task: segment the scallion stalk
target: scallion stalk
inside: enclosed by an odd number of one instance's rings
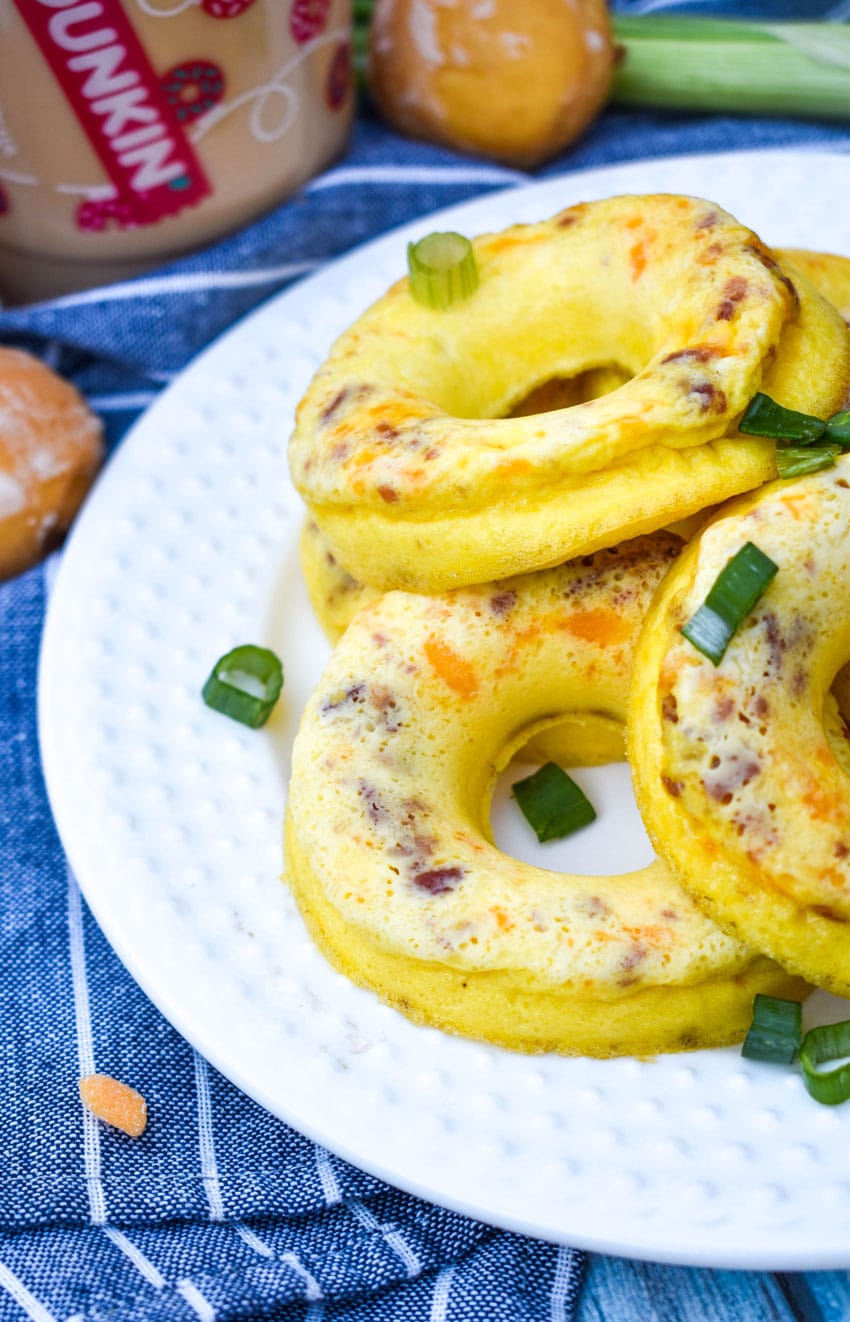
[[[545,764],[530,776],[513,784],[512,793],[524,815],[534,830],[540,843],[565,837],[593,821],[596,816],[594,808],[581,789],[556,763]]]
[[[778,571],[778,566],[752,542],[747,542],[730,559],[719,573],[704,602],[695,613],[681,628],[681,632],[695,648],[708,658],[715,666],[719,665],[732,638],[764,592]]]
[[[433,309],[444,310],[469,297],[478,286],[478,269],[473,248],[468,238],[454,231],[430,233],[415,243],[409,243],[407,252],[410,292],[417,301]]]
[[[776,464],[778,476],[783,479],[795,478],[821,471],[834,466],[837,457],[841,452],[841,447],[836,444],[820,444],[807,446],[788,446],[778,447],[776,453]]]
[[[839,1104],[850,1099],[850,1063],[846,1062],[850,1054],[850,1020],[816,1027],[807,1033],[800,1048],[800,1061],[805,1085],[808,1091],[817,1101],[830,1105]],[[832,1065],[831,1070],[822,1067]]]
[[[775,1063],[792,1063],[800,1047],[802,1036],[802,1014],[800,1002],[759,994],[754,997],[751,1026],[742,1045],[741,1054],[746,1058]]]
[[[611,99],[626,104],[700,111],[850,119],[850,25],[842,23],[762,23],[681,16],[614,16],[614,35],[625,51],[615,77]]]

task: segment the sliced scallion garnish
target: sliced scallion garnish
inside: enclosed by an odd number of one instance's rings
[[[251,644],[246,644],[237,647],[220,658],[216,663],[202,690],[202,695],[206,704],[215,710],[253,728],[261,727],[268,718],[280,694],[283,683],[283,669],[279,658],[270,650]]]
[[[753,1005],[751,1026],[742,1045],[741,1055],[750,1059],[790,1064],[799,1050],[802,1036],[802,1016],[801,1003],[756,993]]]
[[[720,662],[734,634],[764,592],[778,570],[778,566],[756,546],[748,541],[727,563],[718,576],[703,603],[691,618],[681,629],[682,634],[717,667]]]
[[[434,232],[415,243],[408,243],[409,290],[417,301],[431,308],[445,310],[455,303],[467,299],[478,286],[478,270],[473,249],[469,239],[455,232]]]
[[[781,442],[795,441],[799,444],[809,444],[822,436],[828,425],[825,421],[813,416],[783,407],[766,394],[757,393],[751,401],[739,423],[738,429],[741,433],[771,438]]]
[[[805,1085],[810,1095],[820,1102],[833,1105],[850,1099],[850,1064],[847,1060],[850,1055],[850,1020],[813,1028],[805,1035],[800,1048],[800,1060]],[[846,1062],[831,1069],[824,1069],[820,1067],[842,1060]]]
[[[579,786],[556,763],[548,762],[529,777],[513,784],[512,792],[522,812],[534,830],[540,843],[564,837],[593,821],[596,816],[595,810]]]
[[[827,421],[824,434],[824,439],[837,444],[843,449],[850,449],[850,409],[846,409],[833,414]]]
[[[819,444],[808,446],[788,446],[778,447],[775,455],[778,476],[784,479],[793,478],[817,472],[833,466],[841,448],[838,444]]]

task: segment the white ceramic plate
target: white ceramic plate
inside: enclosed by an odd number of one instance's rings
[[[850,157],[782,151],[653,161],[571,175],[475,200],[397,231],[345,258],[261,308],[202,355],[142,418],[109,466],[75,528],[56,582],[45,633],[40,680],[42,748],[51,801],[70,862],[105,933],[138,981],[174,1024],[213,1064],[265,1107],[352,1162],[410,1191],[504,1227],[600,1251],[712,1266],[806,1268],[850,1266],[850,1107],[824,1108],[809,1100],[796,1070],[746,1063],[734,1049],[642,1060],[527,1058],[417,1028],[329,969],[308,940],[287,890],[281,883],[280,829],[291,742],[300,711],[327,653],[300,583],[296,547],[302,509],[287,479],[286,444],[295,402],[335,336],[404,269],[406,240],[444,226],[471,233],[547,216],[567,204],[622,192],[673,191],[705,195],[725,206],[774,244],[848,250],[845,200],[850,194]],[[284,701],[266,729],[253,733],[206,709],[198,692],[215,658],[243,640],[273,645],[283,657],[287,674]],[[602,847],[611,872],[642,863],[648,851],[623,768],[614,768],[594,784],[600,822],[576,840],[541,855],[547,865],[599,870]],[[497,812],[499,839],[533,859],[536,855],[503,800]]]

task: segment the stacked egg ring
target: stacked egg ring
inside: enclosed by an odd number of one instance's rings
[[[401,280],[339,339],[300,404],[289,456],[294,480],[310,510],[301,550],[310,597],[336,649],[306,709],[295,744],[286,823],[287,875],[308,927],[332,963],[419,1022],[520,1049],[604,1055],[673,1050],[740,1040],[757,990],[802,997],[808,980],[827,981],[818,962],[800,960],[692,883],[695,869],[669,842],[689,835],[654,806],[668,774],[651,719],[667,651],[646,641],[666,593],[725,519],[725,502],[745,491],[750,512],[777,486],[773,441],[739,434],[736,423],[760,389],[788,408],[826,417],[843,405],[850,383],[850,339],[845,321],[826,297],[846,270],[806,253],[776,254],[720,208],[696,198],[616,198],[473,241],[481,282],[471,299],[439,312],[419,305]],[[630,747],[646,764],[632,769],[658,857],[648,868],[620,877],[574,877],[507,859],[492,843],[487,814],[496,775],[529,739],[572,764],[617,758],[628,722]],[[817,672],[820,707],[843,657],[843,634]],[[642,658],[636,684],[649,734],[640,735],[628,701],[635,654]],[[837,756],[841,719],[831,707],[819,757]],[[680,556],[686,535],[720,504],[720,513]],[[828,902],[801,884],[797,898],[810,911]]]

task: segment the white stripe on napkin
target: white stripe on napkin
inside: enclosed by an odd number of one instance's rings
[[[381,1223],[359,1200],[352,1200],[346,1206],[362,1225],[370,1230],[379,1232],[386,1243],[398,1256],[405,1265],[408,1277],[412,1278],[419,1274],[422,1269],[420,1260],[407,1243],[401,1233],[391,1225]]]
[[[551,1298],[551,1322],[567,1322],[566,1302],[573,1283],[575,1266],[573,1254],[570,1249],[561,1247],[558,1252]]]
[[[110,1226],[103,1226],[103,1232],[133,1264],[144,1279],[157,1290],[161,1290],[166,1284],[166,1280],[140,1249],[135,1245],[121,1232]]]
[[[447,1307],[451,1284],[455,1269],[454,1265],[442,1269],[436,1280],[429,1317],[429,1322],[445,1322],[447,1315]]]
[[[129,392],[101,395],[88,395],[88,404],[97,412],[114,412],[143,409],[158,397],[159,391],[144,391],[140,392]]]
[[[95,1064],[90,1006],[87,978],[81,895],[74,874],[67,867],[67,904],[70,956],[75,1013],[78,1065],[80,1077],[95,1073]],[[92,1223],[102,1225],[106,1219],[106,1201],[102,1181],[98,1121],[92,1113],[83,1107],[84,1167],[89,1203],[89,1213]]]
[[[339,186],[360,185],[364,183],[397,184],[420,183],[434,184],[495,183],[499,184],[528,182],[530,175],[503,167],[381,166],[360,166],[342,167],[318,176],[306,185],[305,192],[320,191]]]
[[[320,1299],[324,1296],[321,1288],[315,1278],[301,1262],[294,1252],[286,1251],[276,1255],[273,1249],[268,1245],[248,1227],[240,1223],[234,1223],[232,1227],[244,1242],[256,1252],[266,1258],[276,1258],[291,1268],[305,1283],[305,1297],[307,1301]]]
[[[215,1316],[215,1309],[192,1282],[186,1278],[177,1283],[176,1290],[197,1315],[201,1322],[214,1322]]]
[[[341,1191],[330,1161],[329,1155],[326,1149],[316,1146],[316,1155],[317,1171],[321,1183],[325,1199],[328,1206],[341,1202]]]
[[[215,1152],[211,1094],[207,1061],[198,1052],[193,1050],[194,1059],[198,1122],[199,1148],[202,1178],[207,1198],[210,1220],[219,1221],[224,1219],[224,1206],[217,1168]]]
[[[4,1265],[0,1262],[0,1283],[18,1304],[34,1322],[56,1322],[55,1318],[40,1301],[36,1299],[18,1278]]]
[[[297,276],[314,269],[320,263],[311,260],[289,263],[275,267],[242,271],[217,271],[155,276],[82,291],[55,299],[37,306],[57,309],[187,292],[220,289],[251,287]]]
[[[280,1254],[280,1260],[290,1267],[305,1283],[305,1298],[310,1301],[321,1299],[323,1295],[321,1288],[316,1280],[309,1271],[303,1265],[292,1251],[287,1251]]]

